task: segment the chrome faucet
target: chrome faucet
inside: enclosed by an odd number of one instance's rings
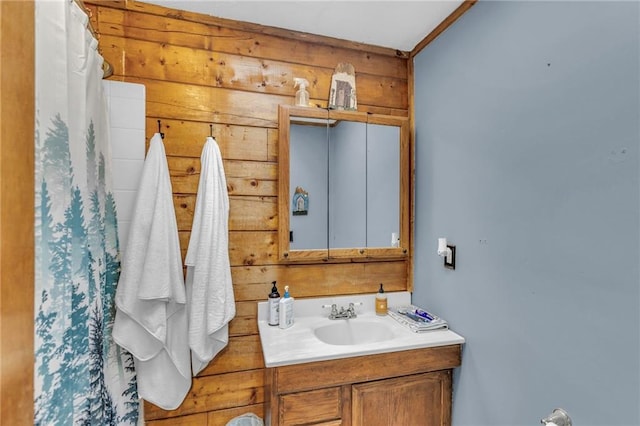
[[[353,303],[349,303],[348,308],[340,307],[339,311],[335,303],[330,305],[322,305],[323,308],[332,308],[328,318],[331,320],[342,319],[349,319],[358,317],[355,311],[355,305],[362,305],[362,302]]]

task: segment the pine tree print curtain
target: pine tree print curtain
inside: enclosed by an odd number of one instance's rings
[[[88,17],[72,0],[37,0],[36,5],[36,205],[35,378],[35,425],[136,425],[138,418],[138,400],[132,357],[112,342],[111,333],[115,310],[114,297],[120,270],[115,203],[110,188],[110,160],[106,102],[102,88],[102,59],[97,51],[97,42],[87,28]]]

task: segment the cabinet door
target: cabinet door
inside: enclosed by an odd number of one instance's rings
[[[359,384],[352,385],[352,426],[404,426],[411,425],[434,426],[443,426],[450,425],[451,397],[451,380],[450,371],[439,371],[432,373],[428,373]]]

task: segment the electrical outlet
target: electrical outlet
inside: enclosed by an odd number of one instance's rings
[[[447,245],[447,248],[451,250],[451,255],[449,256],[444,256],[444,267],[448,269],[455,270],[456,249],[456,245]]]

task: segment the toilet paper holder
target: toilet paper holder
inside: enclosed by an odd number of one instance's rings
[[[571,419],[566,411],[560,408],[556,408],[550,415],[542,419],[541,420],[541,424],[545,425],[554,426],[572,426],[572,422]]]

